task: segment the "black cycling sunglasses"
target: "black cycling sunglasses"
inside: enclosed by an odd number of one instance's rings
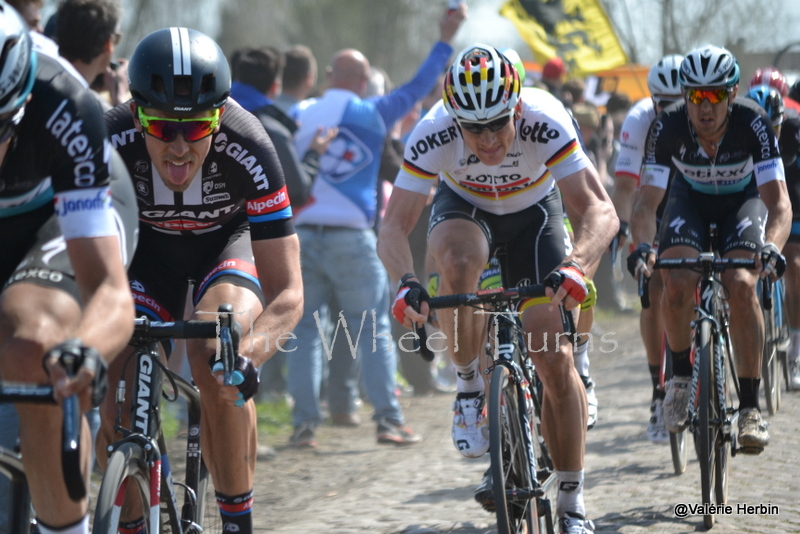
[[[21,120],[24,115],[24,106],[17,110],[10,112],[0,119],[0,145],[6,141],[16,133],[17,127],[21,121]]]
[[[502,129],[510,122],[512,115],[508,114],[503,117],[494,120],[487,123],[481,123],[458,121],[461,128],[472,134],[479,135],[483,132],[484,129],[488,129],[491,132],[496,132]]]

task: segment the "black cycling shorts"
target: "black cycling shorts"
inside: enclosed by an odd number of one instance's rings
[[[5,287],[14,283],[25,282],[67,291],[76,301],[81,302],[78,288],[66,249],[66,245],[52,202],[37,209],[11,217],[0,218],[0,282]],[[123,177],[117,178],[112,174],[110,184],[118,236],[123,250],[123,260],[127,268],[134,254],[138,235],[138,213],[135,192],[126,172]]]
[[[500,249],[505,251],[504,271],[505,277],[502,284],[506,287],[515,287],[541,283],[563,260],[571,251],[571,245],[565,226],[560,193],[555,187],[546,197],[537,203],[519,212],[502,215],[492,214],[477,208],[456,194],[445,183],[440,183],[433,200],[428,233],[442,221],[455,218],[465,219],[473,222],[481,228],[489,244],[490,254],[494,254]]]
[[[675,179],[670,186],[670,194],[661,223],[658,244],[660,252],[676,246],[689,246],[701,251],[707,251],[710,247],[707,229],[710,223],[716,223],[718,234],[716,248],[723,255],[734,249],[757,251],[764,245],[764,233],[767,217],[767,209],[757,193],[747,191],[740,193],[725,195],[711,195],[694,191],[683,179]]]
[[[250,226],[244,213],[221,228],[210,233],[181,235],[165,234],[143,224],[136,254],[128,273],[136,309],[137,318],[143,314],[156,321],[169,321],[183,318],[189,282],[194,283],[193,304],[197,304],[209,288],[221,283],[229,283],[251,290],[265,304],[256,270],[250,238]]]

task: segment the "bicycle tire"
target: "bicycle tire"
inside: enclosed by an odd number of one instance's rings
[[[714,342],[712,338],[710,321],[701,319],[698,329],[699,339],[696,356],[699,360],[698,401],[698,422],[695,432],[697,451],[701,474],[701,502],[708,513],[703,515],[704,524],[707,529],[714,527],[715,515],[709,511],[713,508],[714,498],[715,443],[716,434],[713,427],[713,421],[717,410],[715,401],[716,389],[713,373]]]
[[[538,520],[536,500],[526,496],[518,496],[534,487],[532,472],[524,442],[520,402],[517,387],[510,379],[509,369],[502,365],[497,365],[492,372],[488,410],[490,429],[490,466],[492,478],[498,534],[518,534],[526,532],[534,532],[533,527]]]
[[[671,457],[673,466],[673,470],[676,475],[680,475],[685,472],[687,464],[686,438],[687,432],[685,428],[683,431],[675,433],[671,432],[669,433]],[[664,346],[663,350],[667,353],[664,355],[665,361],[665,375],[667,379],[671,379],[673,374],[672,367],[672,361]]]
[[[716,432],[715,441],[716,451],[714,467],[714,475],[715,497],[717,504],[727,504],[728,492],[728,470],[731,442],[724,434],[721,427]],[[733,410],[733,401],[728,382],[728,375],[726,371],[727,353],[727,344],[723,343],[715,345],[715,350],[719,352],[716,359],[715,376],[717,383],[717,404],[720,421],[727,420],[728,410]]]
[[[0,475],[8,479],[8,491],[10,498],[7,503],[2,503],[7,512],[6,522],[9,533],[29,534],[32,530],[32,519],[30,494],[22,463],[21,457],[16,453],[0,448]]]
[[[764,392],[767,409],[770,415],[774,415],[780,407],[781,399],[781,372],[779,368],[780,359],[778,353],[779,332],[777,330],[775,317],[778,307],[773,298],[773,307],[769,310],[763,310],[764,322],[764,343],[762,357],[762,380],[764,387]]]
[[[150,497],[150,475],[145,458],[145,451],[137,444],[128,442],[122,444],[110,455],[98,495],[92,530],[93,534],[117,534],[119,527],[119,520],[122,506],[128,495],[132,495],[139,500],[146,515],[151,509],[149,505]],[[156,534],[151,527],[151,523],[147,520],[145,526],[147,534]],[[158,507],[154,507],[158,515]]]

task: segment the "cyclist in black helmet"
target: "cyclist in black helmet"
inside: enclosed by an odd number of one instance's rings
[[[106,112],[106,121],[112,141],[130,170],[138,197],[141,232],[140,247],[129,272],[137,313],[157,320],[182,319],[190,280],[193,284],[191,318],[208,319],[204,312],[216,312],[220,303],[232,303],[243,331],[237,363],[239,386],[223,386],[214,366],[216,347],[213,339],[187,342],[187,353],[193,379],[201,391],[204,442],[225,532],[252,533],[253,481],[257,447],[255,406],[251,399],[259,387],[255,368],[275,353],[302,315],[302,285],[299,260],[299,244],[294,229],[289,198],[275,149],[260,122],[228,97],[231,83],[229,67],[222,50],[210,37],[191,29],[173,27],[152,32],[139,43],[130,59],[128,70],[132,100]],[[104,408],[101,440],[114,442],[113,423],[117,411],[109,401]],[[142,525],[142,514],[130,510],[122,519],[134,530]],[[118,379],[125,358],[109,372]]]
[[[130,300],[125,265],[133,253],[137,223],[133,188],[118,155],[110,148],[100,109],[93,97],[54,57],[33,52],[27,23],[6,2],[0,1],[0,134],[0,350],[0,375],[4,381],[54,384],[59,400],[78,394],[84,411],[98,401],[104,390],[105,365],[122,349],[132,333],[133,306]],[[38,520],[39,530],[45,534],[60,532],[75,534],[88,533],[87,499],[71,500],[63,476],[60,432],[64,413],[52,405],[19,404],[20,432],[24,466]],[[75,378],[70,380],[56,360],[60,352],[76,353],[80,366]],[[88,424],[83,420],[81,450],[84,481],[87,480],[91,443]]]

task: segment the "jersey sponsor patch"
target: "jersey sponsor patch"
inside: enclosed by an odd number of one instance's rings
[[[285,186],[275,193],[256,199],[247,201],[247,213],[248,217],[251,222],[264,222],[288,218],[292,216],[289,197]]]
[[[55,212],[58,218],[62,233],[66,239],[109,236],[118,234],[117,227],[114,220],[110,187],[105,187],[66,191],[55,195]]]

